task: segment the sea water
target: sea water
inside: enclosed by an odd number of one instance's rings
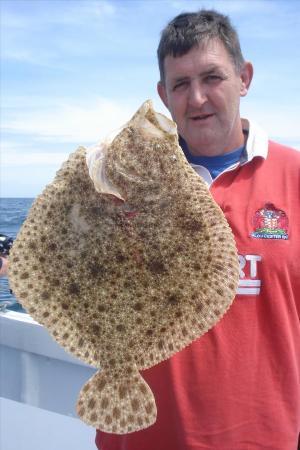
[[[15,239],[21,226],[26,218],[30,208],[34,199],[30,198],[0,198],[0,233],[6,235]],[[8,279],[7,277],[0,277],[0,310],[5,308],[13,310],[24,312],[24,311],[13,294],[10,290]]]

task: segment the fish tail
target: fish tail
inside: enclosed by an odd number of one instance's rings
[[[80,392],[77,404],[77,412],[79,417],[87,424],[108,433],[123,434],[141,430],[150,426],[156,421],[157,411],[154,397],[150,388],[137,370],[123,376],[113,375],[105,371],[99,371],[87,382]]]

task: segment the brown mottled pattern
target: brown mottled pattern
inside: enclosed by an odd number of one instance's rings
[[[78,405],[78,414],[87,423],[108,432],[125,433],[146,428],[156,421],[156,406],[152,392],[139,374],[139,370],[150,367],[171,356],[208,331],[224,314],[234,299],[238,278],[238,262],[233,236],[220,208],[216,205],[202,180],[187,163],[178,143],[176,135],[163,131],[150,104],[147,101],[108,147],[104,167],[106,176],[125,200],[97,192],[89,176],[85,158],[86,150],[81,148],[71,155],[58,172],[54,180],[35,201],[11,251],[9,272],[10,284],[18,299],[36,320],[48,328],[53,337],[65,348],[84,361],[102,369],[81,389]],[[155,136],[140,126],[141,120],[152,122],[159,134]]]

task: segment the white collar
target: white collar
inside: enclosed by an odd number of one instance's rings
[[[254,122],[246,119],[242,119],[242,124],[243,130],[248,131],[248,137],[246,141],[246,162],[250,161],[256,156],[262,157],[266,159],[268,151],[268,136],[266,132],[258,125]]]
[[[235,169],[239,164],[243,165],[251,161],[255,157],[261,157],[266,159],[268,151],[268,136],[266,132],[258,125],[254,122],[246,119],[241,119],[243,129],[248,135],[246,140],[245,153],[243,152],[242,156],[241,161],[226,169],[225,171],[229,171]],[[203,166],[192,163],[190,164],[194,169],[204,180],[210,187],[214,180],[212,178],[209,171]],[[214,178],[217,179],[221,174]]]

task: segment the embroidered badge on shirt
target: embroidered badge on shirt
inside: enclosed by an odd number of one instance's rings
[[[268,239],[288,239],[288,218],[286,214],[283,210],[278,209],[271,203],[266,203],[261,209],[257,210],[254,216],[253,221],[254,230],[250,235],[255,238]]]

